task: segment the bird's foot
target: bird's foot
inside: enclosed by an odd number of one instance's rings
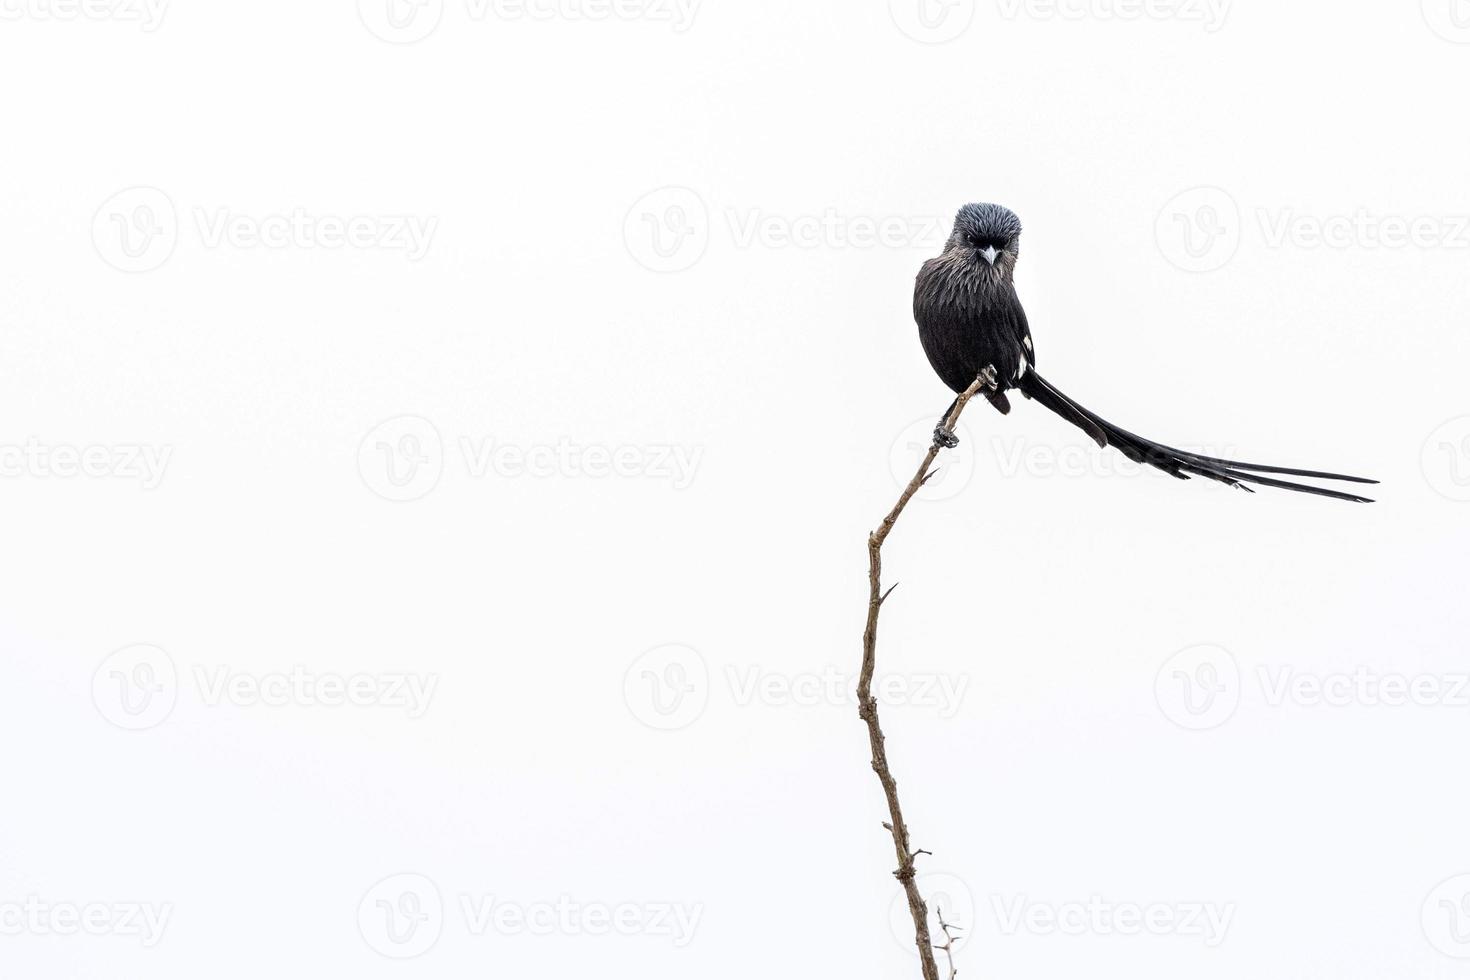
[[[935,447],[950,449],[956,448],[960,443],[960,441],[953,431],[948,428],[942,421],[935,429],[933,435]]]
[[[997,369],[992,365],[988,365],[978,374],[984,388],[992,392],[998,391],[999,386]]]

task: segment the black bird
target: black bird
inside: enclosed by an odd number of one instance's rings
[[[953,391],[964,392],[987,367],[995,370],[985,396],[1003,415],[1011,410],[1006,391],[1014,388],[1083,430],[1102,447],[1111,445],[1136,462],[1148,464],[1183,480],[1197,475],[1249,490],[1245,482],[1359,502],[1372,502],[1366,498],[1334,490],[1274,479],[1261,473],[1371,484],[1378,481],[1351,476],[1246,463],[1198,455],[1149,441],[1103,420],[1058,390],[1035,371],[1036,357],[1031,331],[1013,283],[1022,226],[1014,212],[995,204],[968,204],[960,210],[942,253],[924,264],[915,282],[914,311],[925,353],[937,374]],[[958,441],[945,425],[949,410],[935,429],[935,443],[952,448]]]

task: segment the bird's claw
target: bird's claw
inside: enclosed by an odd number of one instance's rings
[[[982,382],[982,387],[993,392],[998,390],[998,376],[996,368],[992,365],[988,365],[979,373],[979,377]]]
[[[960,441],[952,430],[946,427],[943,422],[935,427],[933,435],[934,441],[934,445],[941,448],[952,449],[957,447],[960,443]]]

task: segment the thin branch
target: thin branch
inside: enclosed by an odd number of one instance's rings
[[[908,829],[903,817],[896,784],[886,756],[885,737],[880,724],[877,703],[870,691],[876,668],[876,649],[879,612],[886,594],[881,589],[881,548],[909,502],[931,475],[931,468],[941,449],[937,441],[930,449],[894,507],[868,539],[870,597],[863,641],[863,658],[858,687],[859,716],[867,725],[873,768],[882,786],[891,818],[884,826],[892,833],[898,865],[894,874],[904,888],[914,926],[924,980],[939,980],[927,918],[927,909],[915,881],[915,855],[925,852],[911,850]],[[995,389],[995,371],[988,367],[956,401],[944,423],[946,429],[952,430],[970,400],[983,389]]]
[[[961,928],[945,921],[942,914],[942,909],[937,908],[936,913],[946,941],[944,945],[935,947],[945,952],[949,968],[949,980],[955,980],[958,972],[953,959],[953,947],[956,939],[952,931],[959,931]]]

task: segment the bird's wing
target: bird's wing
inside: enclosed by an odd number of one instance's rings
[[[1034,344],[1025,311],[1012,287],[1008,310],[1009,314],[1005,319],[1005,329],[1010,339],[1019,351],[1020,357],[1017,374],[1018,378],[1035,367],[1036,361]]]

